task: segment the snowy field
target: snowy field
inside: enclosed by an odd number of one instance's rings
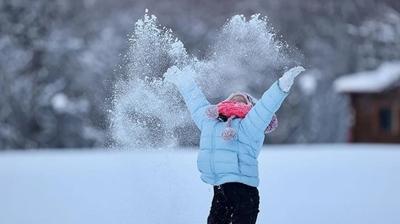
[[[141,152],[137,151],[52,151],[4,152],[0,153],[0,224],[204,224],[208,213],[213,189],[200,181],[196,166],[196,150],[181,149],[176,151],[166,150]],[[261,204],[258,224],[400,224],[400,145],[297,145],[295,146],[269,146],[260,155],[260,173],[261,179],[260,190]]]

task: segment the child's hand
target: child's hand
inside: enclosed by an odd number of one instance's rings
[[[195,73],[191,66],[185,66],[185,67],[181,69],[176,66],[171,66],[164,75],[164,80],[168,82],[170,82],[178,86],[184,87],[192,85],[194,82],[193,78],[195,75]]]
[[[305,71],[305,69],[301,66],[297,66],[292,68],[283,74],[285,75],[283,76],[289,76],[293,77],[293,79],[298,76],[301,72]]]
[[[296,66],[285,72],[278,82],[280,88],[285,92],[289,92],[290,89],[293,84],[295,79],[301,72],[305,71],[305,69],[301,66]]]
[[[177,83],[182,73],[182,72],[177,66],[173,66],[169,68],[168,68],[167,72],[162,76],[164,76],[164,80],[175,84]]]

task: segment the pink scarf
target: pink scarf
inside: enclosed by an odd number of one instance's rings
[[[231,121],[235,118],[244,118],[251,109],[252,105],[245,104],[245,103],[227,100],[221,102],[216,105],[212,106],[206,111],[208,116],[215,119],[220,115],[222,115],[228,118],[227,122],[227,126],[222,134],[223,138],[226,140],[231,140],[236,134],[236,130],[231,127]],[[272,119],[270,123],[264,132],[266,133],[270,133],[276,129],[278,125],[278,121],[276,115],[273,115]]]
[[[230,100],[226,100],[228,101],[223,101],[217,104],[218,112],[218,113],[223,115],[227,117],[228,118],[232,116],[234,116],[240,118],[244,118],[249,111],[251,110],[252,106],[241,102],[232,101]]]

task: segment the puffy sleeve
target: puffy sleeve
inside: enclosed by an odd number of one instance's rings
[[[287,97],[288,93],[283,91],[279,86],[277,81],[273,83],[269,89],[265,91],[261,98],[256,104],[242,120],[240,124],[240,129],[244,131],[249,137],[264,136],[264,131],[267,127],[272,119],[272,118],[275,113],[280,107],[285,98]]]
[[[187,107],[190,113],[193,120],[198,128],[201,130],[203,122],[208,119],[207,114],[206,116],[206,111],[210,104],[201,90],[194,79],[191,73],[180,76],[179,81],[174,82],[182,96]]]

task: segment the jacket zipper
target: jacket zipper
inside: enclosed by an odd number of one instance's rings
[[[211,167],[211,171],[214,176],[216,176],[215,169],[215,155],[214,157],[215,149],[215,129],[216,129],[215,127],[217,123],[216,122],[213,126],[212,134],[211,138],[212,136],[211,158],[211,162],[210,160],[211,164],[210,163]]]

